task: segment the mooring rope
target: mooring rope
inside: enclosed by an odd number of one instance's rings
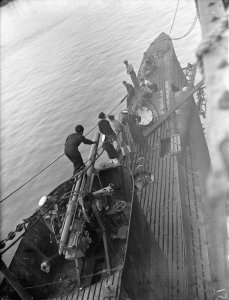
[[[14,245],[29,231],[30,231],[33,226],[46,214],[53,208],[56,203],[60,201],[64,198],[65,198],[67,193],[63,193],[65,194],[61,196],[61,197],[55,200],[43,214],[40,214],[39,218],[27,228],[25,228],[25,231],[13,242],[5,249],[0,253],[0,256],[4,254],[7,251]],[[94,162],[93,160],[90,165],[81,173],[77,180],[78,181],[85,173],[91,166]],[[96,157],[95,161],[101,156],[104,151],[104,148],[101,153]],[[39,209],[33,216],[32,214],[32,218],[36,216],[39,212]],[[78,176],[78,174],[77,174],[68,180],[69,181],[73,179],[73,177]],[[1,243],[8,240],[4,239],[6,240],[2,240]],[[26,219],[25,225],[27,223],[28,223]],[[102,145],[101,147],[97,150],[101,149]],[[89,158],[88,162],[90,160]],[[62,188],[61,186],[60,189]],[[28,221],[30,221],[29,219]]]
[[[181,37],[173,38],[171,37],[172,40],[177,40],[182,39],[189,35],[192,31],[194,28],[197,21],[197,17],[198,19],[197,15],[196,15],[192,24],[188,31],[182,36]],[[176,8],[173,19],[172,23],[170,28],[169,35],[170,36],[174,25],[178,9],[180,0],[178,0],[177,3]]]
[[[23,187],[28,184],[28,183],[34,179],[51,166],[55,163],[61,158],[64,156],[64,152],[47,166],[37,173],[34,176],[27,180],[27,181],[17,188],[12,192],[2,199],[1,198],[0,203],[4,202],[4,201],[10,197]],[[126,95],[106,116],[110,115],[126,98],[128,96]],[[84,136],[88,136],[96,127],[97,129],[98,124],[97,124]]]
[[[170,28],[169,35],[170,37],[170,35],[172,31],[172,30],[175,20],[178,9],[179,4],[180,0],[178,0],[177,3],[175,12],[172,23]]]
[[[191,33],[195,26],[198,18],[197,15],[196,15],[190,28],[189,29],[183,36],[175,38],[170,38],[173,40],[178,40],[182,39],[186,37]]]

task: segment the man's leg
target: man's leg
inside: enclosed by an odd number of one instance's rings
[[[73,160],[74,170],[74,174],[80,170],[81,169],[83,169],[84,165],[82,157],[79,151],[77,151],[74,156]]]

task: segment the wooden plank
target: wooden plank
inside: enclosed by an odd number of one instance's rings
[[[101,290],[102,286],[102,283],[100,282],[99,281],[96,285],[94,296],[93,300],[94,299],[100,299]]]
[[[187,175],[187,183],[189,198],[190,206],[192,213],[192,219],[190,220],[192,225],[193,239],[193,253],[195,264],[195,268],[196,274],[195,274],[197,283],[198,295],[202,300],[204,296],[203,291],[203,283],[199,278],[202,274],[201,260],[199,250],[200,252],[199,238],[199,234],[197,224],[199,220],[198,211],[196,205],[196,201],[194,192],[193,173],[192,166],[190,158],[190,152],[189,150],[187,157],[187,166],[188,168],[186,169]]]
[[[146,194],[147,200],[145,209],[146,211],[147,220],[150,224],[151,215],[152,199],[152,194],[153,184],[149,184],[147,187]],[[153,156],[155,151],[153,150],[149,153],[148,162],[149,167],[149,171],[152,175],[153,171],[153,165],[152,167],[153,161]],[[154,141],[154,135],[151,135],[149,141],[150,144],[153,145],[154,145],[153,139]]]
[[[155,183],[153,184],[153,188],[151,192],[151,213],[151,227],[155,236],[156,220],[156,198],[157,188],[158,182],[157,184],[158,176],[158,158],[156,158],[160,155],[158,154],[159,150],[159,146],[155,152],[154,151],[153,158],[153,170]],[[158,139],[157,132],[158,134],[157,130],[154,134],[154,143],[155,147],[158,142]]]
[[[177,202],[176,187],[175,168],[175,156],[173,156],[173,165],[174,163],[173,170],[173,179],[174,177],[173,184],[173,193],[172,198],[173,196],[172,209],[173,215],[172,222],[172,229],[173,236],[172,234],[173,243],[173,247],[172,251],[173,255],[172,268],[171,273],[172,271],[172,299],[178,299],[177,290],[178,292],[178,288],[177,269],[177,254],[178,256],[177,249],[177,234],[178,236],[177,229],[177,217],[178,219],[176,207]]]
[[[78,300],[78,296],[80,292],[81,291],[75,291],[77,292],[73,294],[72,300]]]
[[[165,206],[165,201],[164,197],[165,193],[166,177],[166,171],[167,173],[166,166],[166,157],[165,155],[162,159],[161,157],[162,165],[161,183],[160,200],[160,206],[159,204],[160,210],[160,219],[159,236],[159,243],[161,246],[162,250],[164,250],[164,237],[165,239],[164,232],[164,224]]]
[[[165,198],[164,217],[164,252],[166,256],[167,258],[168,256],[168,247],[169,229],[169,213],[170,215],[169,206],[169,198],[170,180],[170,155],[166,157],[166,179],[165,194]]]
[[[174,238],[175,247],[174,251],[176,260],[175,259],[174,271],[177,275],[177,299],[186,299],[185,294],[184,283],[184,279],[186,275],[184,267],[183,249],[182,242],[183,244],[182,222],[181,207],[180,200],[179,183],[178,168],[176,156],[174,154],[174,175],[175,179],[174,184],[174,200],[175,198],[174,205],[175,203],[174,211],[176,212],[175,216],[176,222],[176,232]]]
[[[211,279],[210,270],[208,254],[207,242],[205,226],[205,221],[202,212],[202,210],[199,210],[199,214],[201,214],[200,218],[200,222],[198,223],[200,231],[201,242],[202,264],[202,273],[205,279],[209,281],[210,283]],[[200,189],[200,185],[199,187],[200,181],[196,182],[196,177],[194,178],[195,184],[196,195],[199,203],[202,201],[201,196]],[[205,285],[205,281],[203,282],[204,286],[204,289],[206,289]]]
[[[88,287],[84,289],[83,299],[82,297],[83,300],[88,300],[88,299],[90,292],[90,286],[88,286]]]
[[[158,234],[157,229],[159,220],[158,211],[158,204],[157,197],[159,186],[159,182],[160,158],[160,147],[158,147],[158,149],[155,154],[155,174],[156,182],[154,185],[153,197],[154,201],[154,217],[153,228],[156,239],[158,238]],[[160,142],[160,133],[158,129],[156,132],[156,138],[158,145]]]
[[[149,135],[149,134],[157,129],[169,116],[173,113],[183,104],[204,84],[204,82],[202,79],[193,89],[186,91],[182,99],[173,107],[160,118],[157,122],[157,123],[147,128],[143,133],[143,134],[145,137]]]
[[[96,286],[96,284],[93,284],[90,288],[90,292],[88,298],[88,300],[91,300],[96,299],[94,297]]]
[[[73,300],[74,293],[70,293],[72,294],[68,295],[68,300]]]
[[[144,192],[142,196],[144,197],[144,203],[143,210],[146,215],[148,221],[150,222],[151,208],[151,203],[152,199],[150,197],[151,191],[153,187],[152,188],[152,184],[148,184],[143,190],[144,190]],[[145,165],[145,167],[148,172],[152,172],[152,158],[155,151],[153,149],[150,151],[148,151],[146,160]],[[154,137],[155,136],[151,135],[148,141],[150,145],[154,145],[153,141]]]
[[[160,239],[160,220],[161,216],[160,203],[160,197],[162,181],[163,163],[163,161],[160,157],[159,160],[159,169],[158,180],[157,191],[156,212],[156,225],[155,236],[159,243],[162,249],[162,243]]]
[[[197,279],[198,285],[202,295],[203,299],[206,297],[207,283],[211,280],[209,264],[207,247],[206,234],[204,224],[204,219],[202,213],[201,200],[200,183],[198,173],[192,172],[192,178],[193,188],[195,200],[193,204],[195,207],[196,214],[196,218],[192,219],[192,224],[195,229],[194,233],[196,233],[195,242],[195,253],[197,260],[197,262],[200,266],[196,275]],[[192,171],[193,170],[192,155],[190,150],[187,155],[189,158],[189,163]]]
[[[172,294],[172,288],[173,266],[174,255],[173,250],[173,242],[174,244],[173,235],[174,229],[173,225],[174,221],[174,206],[173,204],[174,200],[173,196],[174,178],[174,173],[173,175],[174,169],[174,158],[173,156],[169,156],[170,162],[170,180],[169,199],[169,231],[168,250],[168,263],[170,279],[170,291]]]
[[[155,176],[155,171],[156,157],[156,151],[159,151],[155,149],[152,153],[150,158],[151,164],[151,174],[153,174],[154,176],[154,181],[155,182],[151,183],[149,195],[149,205],[148,203],[149,209],[149,219],[147,219],[149,222],[151,226],[152,224],[152,218],[155,204],[154,202],[153,193],[156,188],[156,180],[157,180]],[[157,138],[155,134],[153,134],[152,137],[152,144],[156,146]]]

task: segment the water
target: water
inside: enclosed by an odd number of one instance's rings
[[[127,58],[138,71],[144,52],[161,31],[168,33],[173,19],[177,1],[165,0],[142,1],[138,0],[80,1],[55,1],[55,7],[52,1],[34,1],[20,0],[11,6],[3,8],[1,12],[1,73],[2,77],[1,92],[1,198],[6,196],[62,154],[66,136],[74,131],[75,124],[84,124],[86,133],[97,123],[100,110],[107,113],[125,96],[125,89],[122,84],[123,79],[129,81],[123,62]],[[72,175],[73,168],[69,160],[63,156],[54,165],[7,200],[1,204],[2,230],[2,238],[26,217],[34,211],[40,198]],[[195,50],[200,41],[200,28],[198,22],[188,37],[174,42],[176,53],[182,66],[195,61]],[[196,14],[193,0],[181,0],[171,37],[181,37],[190,27]],[[90,147],[81,145],[81,151],[86,161]],[[7,263],[12,255],[12,250],[5,257]],[[88,137],[93,139],[94,131]]]

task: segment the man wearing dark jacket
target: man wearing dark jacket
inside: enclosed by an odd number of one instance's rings
[[[100,132],[105,135],[107,141],[112,143],[115,139],[116,141],[116,135],[111,126],[108,120],[106,120],[106,115],[102,112],[101,112],[98,117],[101,120],[98,122],[99,130]]]
[[[65,147],[64,152],[67,157],[71,160],[74,166],[74,174],[81,169],[84,165],[82,157],[78,149],[79,145],[82,143],[92,145],[92,144],[96,144],[96,142],[89,140],[91,139],[86,139],[83,135],[84,127],[81,125],[77,125],[75,128],[75,132],[77,133],[70,134],[67,138],[65,143]]]
[[[117,139],[116,135],[112,128],[111,127],[110,123],[106,119],[105,120],[106,116],[103,112],[101,112],[98,117],[101,120],[98,122],[99,130],[104,136],[105,134],[105,139],[102,145],[102,146],[107,153],[109,158],[115,163],[118,163],[118,154],[113,145],[113,141]]]

